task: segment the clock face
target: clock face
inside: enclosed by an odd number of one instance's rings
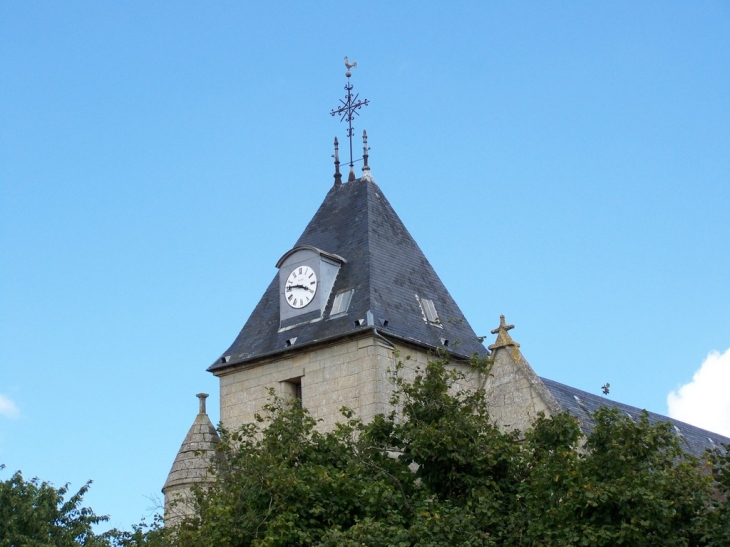
[[[313,299],[316,293],[318,283],[316,275],[313,269],[308,266],[299,266],[292,271],[286,281],[285,286],[285,297],[288,304],[293,308],[298,309],[303,308],[309,304]]]

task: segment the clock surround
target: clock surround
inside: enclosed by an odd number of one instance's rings
[[[311,246],[298,246],[285,253],[276,265],[279,269],[279,289],[280,331],[288,329],[300,324],[321,320],[339,271],[347,262],[344,258]]]

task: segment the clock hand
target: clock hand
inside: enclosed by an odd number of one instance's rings
[[[310,292],[314,292],[310,288],[303,285],[292,285],[287,287],[287,291],[291,291],[291,289],[295,289],[297,288],[306,290]]]

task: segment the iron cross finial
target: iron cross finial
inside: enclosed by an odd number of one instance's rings
[[[349,139],[349,144],[350,160],[349,164],[352,172],[354,165],[353,159],[352,144],[353,131],[352,122],[355,115],[359,115],[358,109],[369,104],[369,99],[359,100],[359,94],[352,94],[353,85],[350,83],[351,69],[357,66],[357,62],[349,60],[348,56],[344,57],[346,69],[347,85],[343,88],[347,91],[344,101],[340,98],[341,107],[334,109],[329,113],[333,116],[340,115],[342,121],[347,121],[348,125],[347,135]]]

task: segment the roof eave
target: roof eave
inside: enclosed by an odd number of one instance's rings
[[[233,368],[256,362],[269,362],[273,357],[283,356],[289,353],[297,352],[317,346],[331,343],[335,341],[351,338],[357,338],[369,331],[376,330],[372,325],[366,325],[335,336],[312,340],[301,344],[296,344],[264,353],[258,354],[254,356],[227,362],[221,362],[221,357],[205,370],[216,375]]]
[[[220,358],[206,369],[217,376],[240,366],[258,362],[269,362],[274,357],[284,356],[289,353],[298,352],[304,349],[310,349],[319,345],[323,345],[350,338],[357,338],[369,332],[378,337],[382,338],[391,343],[398,341],[428,352],[444,351],[451,357],[458,361],[467,361],[473,356],[458,352],[451,348],[442,346],[438,347],[407,336],[401,335],[391,331],[371,325],[366,325],[345,333],[321,339],[313,340],[300,344],[278,349],[251,357],[227,362],[221,362]],[[489,355],[489,351],[485,349],[484,355]]]

